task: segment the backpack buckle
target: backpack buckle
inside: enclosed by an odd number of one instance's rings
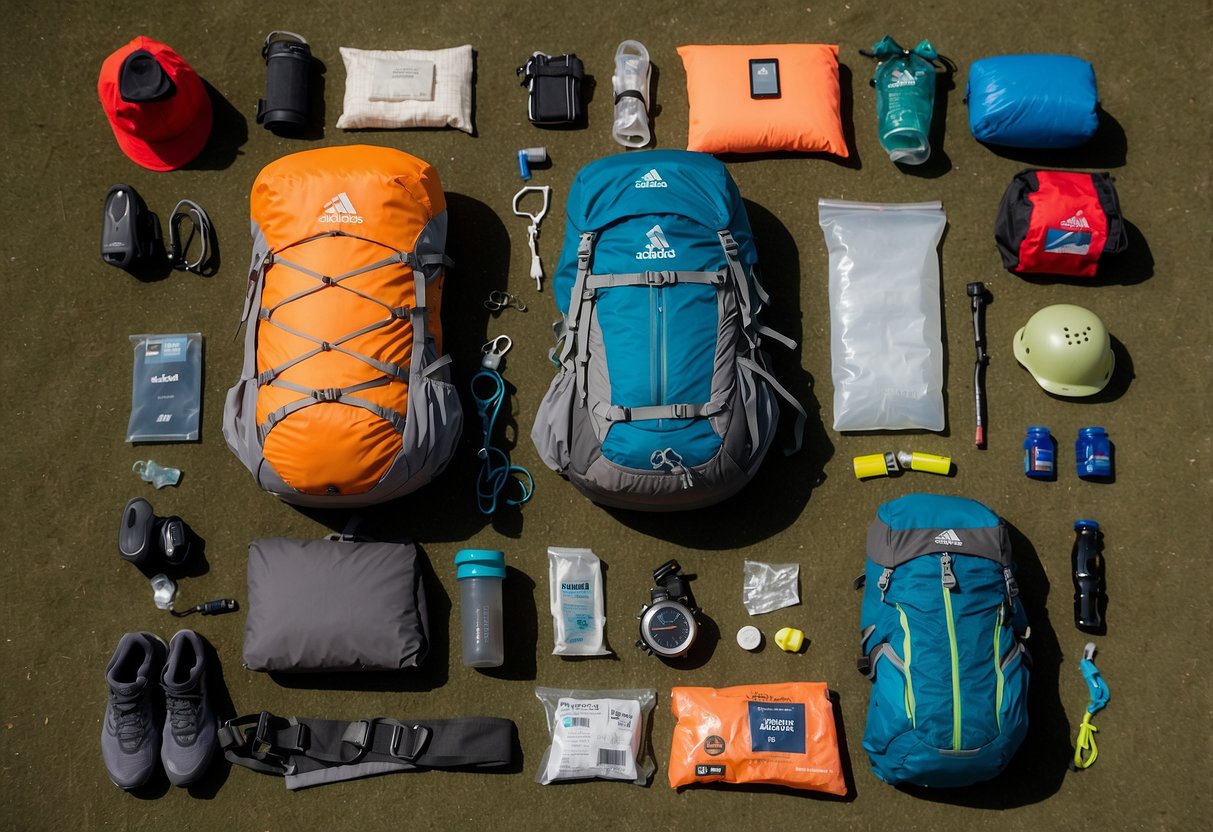
[[[676,273],[668,271],[646,271],[644,274],[646,283],[651,286],[660,286],[677,283]]]

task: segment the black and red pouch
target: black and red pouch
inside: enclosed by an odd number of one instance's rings
[[[1104,257],[1125,251],[1128,237],[1111,174],[1036,170],[1028,169],[1015,176],[1003,196],[995,223],[995,239],[1005,268],[1018,274],[1039,274],[1078,277],[1096,277]]]

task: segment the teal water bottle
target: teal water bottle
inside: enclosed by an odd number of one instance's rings
[[[873,81],[876,92],[877,119],[880,141],[893,162],[917,166],[926,162],[930,155],[929,133],[932,119],[936,85],[936,70],[932,63],[939,55],[929,40],[924,40],[911,50],[905,50],[888,35],[872,47],[872,55],[878,61]]]

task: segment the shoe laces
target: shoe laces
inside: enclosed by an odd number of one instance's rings
[[[144,710],[139,700],[114,700],[112,705],[114,716],[115,733],[120,743],[126,745],[140,742],[145,734],[145,715]]]
[[[189,694],[177,695],[166,693],[166,708],[169,722],[173,730],[179,732],[191,731],[196,728],[202,698],[200,694]]]

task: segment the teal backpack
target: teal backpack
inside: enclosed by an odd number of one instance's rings
[[[993,778],[1003,770],[1022,743],[1028,727],[1029,658],[1022,641],[1028,624],[1020,602],[1006,526],[997,515],[976,500],[916,493],[881,505],[869,530],[861,623],[861,669],[873,682],[863,743],[877,777],[889,783],[939,787],[963,786]]]
[[[763,344],[768,341],[795,344],[761,324],[761,313],[770,300],[758,281],[756,249],[746,212],[736,185],[723,164],[709,155],[678,150],[656,150],[605,157],[581,169],[569,192],[564,248],[551,285],[560,316],[552,359],[559,369],[537,412],[531,436],[543,461],[592,499],[605,505],[654,511],[689,509],[714,504],[736,492],[753,477],[774,438],[781,395],[798,411],[797,447],[805,412],[771,374]]]

